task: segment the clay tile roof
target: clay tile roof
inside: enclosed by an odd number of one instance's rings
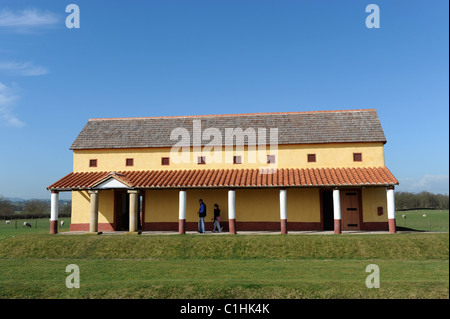
[[[275,171],[251,169],[229,169],[185,170],[137,171],[107,172],[83,172],[71,173],[51,185],[46,189],[62,191],[90,189],[113,177],[132,188],[198,188],[202,187],[217,188],[226,188],[235,187],[239,188],[262,187],[307,187],[330,186],[383,186],[398,185],[398,181],[386,167],[368,167],[366,168],[348,168],[280,169]]]
[[[172,147],[179,140],[170,140],[171,133],[177,128],[184,128],[190,135],[190,145],[193,145],[193,125],[194,121],[201,124],[201,130],[209,128],[216,128],[222,133],[221,145],[225,145],[231,141],[230,137],[226,138],[225,130],[240,128],[244,131],[248,129],[254,129],[257,134],[259,128],[266,128],[266,140],[268,144],[270,128],[278,128],[278,144],[344,143],[361,142],[387,142],[375,109],[369,109],[367,110],[357,110],[269,113],[235,114],[215,115],[135,118],[103,119],[90,119],[72,145],[71,150],[90,149],[143,148],[160,147]],[[202,140],[202,146],[211,141]],[[245,137],[244,145],[248,145],[249,141]],[[235,141],[237,145],[243,145]]]

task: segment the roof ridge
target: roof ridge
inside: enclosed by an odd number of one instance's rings
[[[324,110],[310,111],[274,112],[247,113],[225,114],[216,114],[194,115],[180,115],[166,116],[144,117],[129,117],[107,118],[92,118],[88,121],[96,121],[119,120],[135,120],[156,119],[160,119],[191,118],[217,117],[235,117],[244,116],[267,115],[276,115],[305,114],[326,113],[359,112],[372,112],[377,110],[375,109],[354,109],[352,110],[348,109],[343,110]]]

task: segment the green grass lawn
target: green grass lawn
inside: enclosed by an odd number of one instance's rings
[[[11,224],[6,224],[6,220],[0,220],[0,239],[16,236],[32,234],[48,234],[50,229],[50,224],[49,219],[43,218],[38,219],[24,219],[10,220]],[[59,224],[58,227],[59,231],[69,231],[71,218],[60,218],[59,221],[63,220],[66,222],[62,228]],[[26,221],[29,222],[32,227],[30,228],[23,227],[23,223]]]
[[[0,298],[201,298],[210,299],[233,298],[271,298],[284,299],[307,298],[449,298],[449,240],[448,233],[425,233],[358,235],[221,235],[152,235],[130,236],[48,235],[48,229],[18,229],[19,234],[10,229],[0,232]],[[368,264],[377,264],[380,269],[380,289],[368,289],[364,283],[368,275],[365,271]],[[66,267],[71,263],[80,267],[80,289],[66,289]]]
[[[211,299],[234,298],[292,299],[303,298],[448,298],[448,262],[432,260],[424,261],[350,260],[313,260],[309,259],[283,260],[252,259],[248,260],[180,259],[157,260],[83,259],[41,259],[29,260],[17,259],[9,260],[1,259],[2,279],[0,283],[0,298],[157,298],[161,299],[178,298],[194,299],[199,298]],[[80,289],[65,288],[65,268],[70,263],[78,264],[80,271]],[[365,285],[365,280],[368,275],[365,271],[367,264],[377,264],[380,269],[380,289],[368,289]]]
[[[296,235],[221,235],[153,235],[127,236],[49,235],[49,219],[29,220],[32,229],[22,227],[23,219],[9,225],[0,220],[0,298],[188,298],[220,299],[225,298],[269,298],[285,299],[308,298],[449,298],[449,233],[434,233],[426,232],[390,234]],[[433,231],[448,231],[448,211],[408,211],[397,214],[397,226],[401,229],[428,230],[430,218]],[[380,289],[368,289],[364,283],[368,274],[365,270],[368,264],[377,264],[380,269]],[[68,264],[77,264],[80,269],[80,289],[68,289],[65,284],[67,274],[65,270]],[[70,218],[66,218],[63,230],[69,230]],[[402,213],[406,215],[406,219],[401,218]]]
[[[421,231],[449,231],[449,210],[413,210],[409,211],[401,211],[396,213],[396,224],[399,230],[408,229],[416,230]],[[403,214],[406,218],[402,218]]]

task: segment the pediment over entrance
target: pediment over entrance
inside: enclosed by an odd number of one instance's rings
[[[94,187],[94,189],[118,189],[116,188],[123,189],[128,189],[129,187],[127,185],[112,177],[111,177],[105,181]]]
[[[114,172],[110,172],[107,176],[99,180],[92,185],[93,190],[94,189],[128,189],[132,186],[125,181],[125,177],[122,174]]]

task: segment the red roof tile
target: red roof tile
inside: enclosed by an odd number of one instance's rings
[[[386,167],[369,167],[365,168],[334,168],[292,169],[279,169],[275,171],[252,169],[218,169],[184,170],[138,171],[104,172],[81,172],[69,174],[47,188],[49,190],[68,190],[89,189],[96,186],[110,178],[114,178],[133,188],[187,188],[210,187],[218,188],[243,187],[296,187],[339,186],[369,186],[398,185],[398,181]]]

